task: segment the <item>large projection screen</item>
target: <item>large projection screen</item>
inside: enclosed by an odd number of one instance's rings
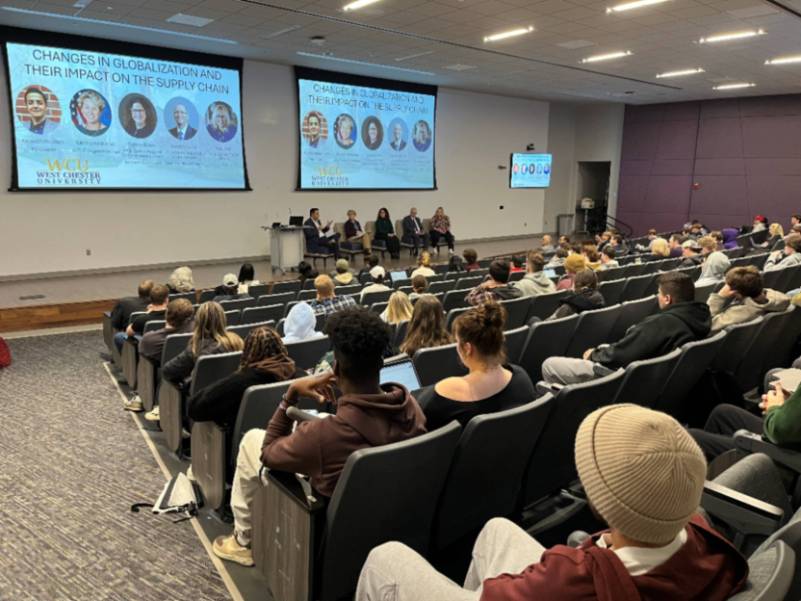
[[[301,68],[296,68],[298,103],[299,190],[431,190],[436,188],[435,163],[436,126],[435,122],[437,86],[414,84]]]
[[[13,134],[13,155],[12,190],[128,190],[249,190],[245,161],[241,100],[241,60],[93,39],[14,29],[0,29],[4,52]]]

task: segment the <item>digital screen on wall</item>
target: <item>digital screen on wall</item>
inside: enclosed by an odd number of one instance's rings
[[[69,36],[58,36],[60,44],[53,43],[53,34],[39,35],[38,43],[30,43],[31,32],[13,37],[26,40],[4,42],[13,131],[15,165],[11,189],[248,189],[244,152],[240,90],[242,60],[213,57],[125,44],[126,53],[113,52],[116,43]]]
[[[436,128],[435,119],[437,87],[340,74],[301,68],[296,68],[299,111],[298,117],[299,157],[298,190],[381,189],[432,189],[436,188],[435,165]]]
[[[512,153],[510,161],[510,177],[509,188],[546,188],[550,186],[550,179],[552,163],[552,154]]]

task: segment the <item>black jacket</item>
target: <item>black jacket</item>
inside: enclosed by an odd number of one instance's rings
[[[595,349],[591,356],[591,360],[613,369],[625,367],[633,361],[647,359],[663,355],[688,342],[698,340],[708,335],[711,328],[711,315],[706,303],[692,301],[671,305],[658,313],[650,316],[630,328],[622,339],[611,345],[603,345]]]
[[[578,293],[572,293],[560,300],[560,306],[550,318],[555,319],[569,316],[575,314],[579,314],[585,311],[599,309],[605,307],[605,299],[598,290],[584,289]]]
[[[149,303],[149,299],[137,297],[127,297],[120,300],[113,309],[111,313],[111,322],[114,329],[118,331],[122,331],[126,329],[129,324],[130,315],[135,312],[141,312],[145,311]]]

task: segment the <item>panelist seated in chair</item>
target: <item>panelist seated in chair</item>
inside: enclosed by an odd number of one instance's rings
[[[351,243],[352,249],[354,244],[361,244],[366,254],[371,254],[371,239],[369,234],[365,232],[360,222],[356,219],[357,215],[356,211],[351,209],[347,211],[348,220],[344,222],[344,227],[346,242]]]
[[[423,227],[423,222],[417,215],[417,208],[411,207],[409,215],[405,216],[402,221],[402,242],[413,245],[413,251],[416,255],[420,247],[426,247],[428,244],[428,236]]]
[[[338,258],[338,246],[339,234],[333,231],[333,221],[329,220],[324,226],[320,218],[319,208],[312,208],[310,211],[310,216],[304,223],[303,229],[306,242],[306,246],[307,252],[311,253],[332,254]]]
[[[609,601],[670,600],[693,601],[724,601],[745,586],[749,567],[744,557],[696,513],[701,500],[707,467],[701,450],[677,421],[666,414],[633,405],[626,404],[606,406],[590,414],[580,425],[575,442],[575,464],[591,510],[609,529],[589,538],[576,548],[560,545],[547,549],[514,523],[498,517],[488,521],[473,546],[472,560],[463,587],[438,572],[417,552],[398,542],[388,542],[372,550],[361,571],[355,600],[389,599],[393,601],[510,601],[537,600],[580,601],[594,599]]]
[[[585,351],[583,358],[550,357],[543,362],[542,371],[544,383],[564,385],[588,381],[607,375],[617,369],[627,367],[631,362],[660,356],[668,353],[686,343],[704,338],[709,334],[711,325],[710,311],[706,304],[694,300],[695,290],[691,278],[684,273],[668,272],[658,276],[658,294],[659,312],[630,327],[622,339],[612,344],[603,344]]]
[[[325,331],[331,339],[335,361],[333,370],[293,381],[265,430],[253,429],[244,436],[239,448],[231,498],[231,505],[234,517],[234,533],[214,540],[213,551],[218,557],[247,566],[254,565],[251,549],[251,509],[256,492],[262,484],[261,468],[309,475],[312,488],[325,498],[331,496],[349,456],[357,450],[405,440],[426,432],[424,415],[417,402],[402,385],[393,383],[379,384],[384,350],[390,342],[390,329],[376,314],[363,309],[347,309],[328,318]],[[293,422],[286,414],[287,408],[296,403],[299,397],[313,398],[321,402],[334,401],[337,413],[326,419],[299,423],[293,433]],[[334,384],[342,393],[334,400]]]

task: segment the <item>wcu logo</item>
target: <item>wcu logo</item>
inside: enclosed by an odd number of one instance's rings
[[[70,158],[61,160],[55,159],[54,160],[48,159],[47,160],[48,167],[51,172],[56,171],[60,172],[65,171],[76,172],[74,171],[84,172],[88,172],[89,168],[89,160],[83,161],[76,158]]]

